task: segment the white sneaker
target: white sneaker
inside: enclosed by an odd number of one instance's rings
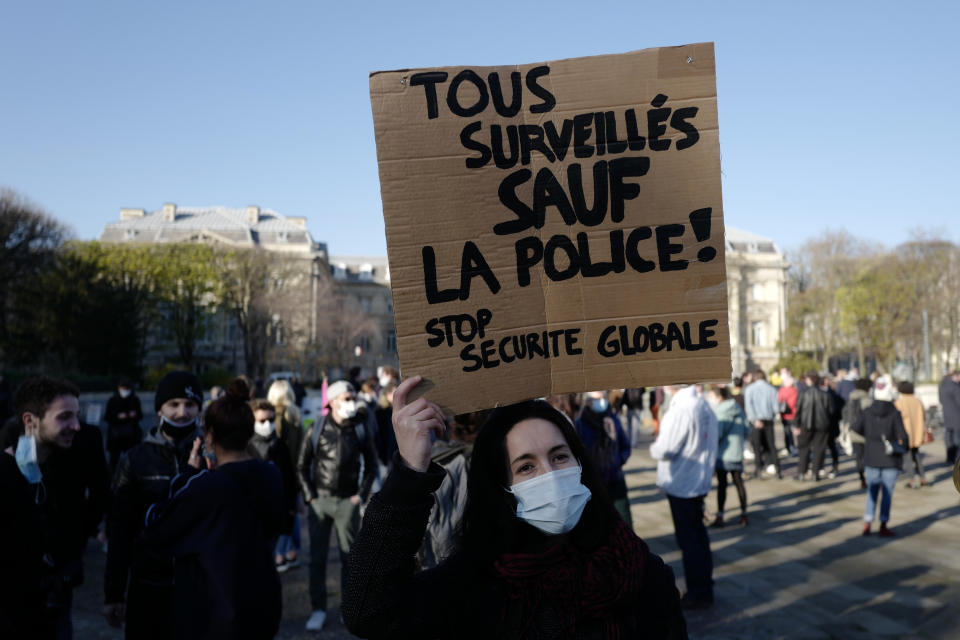
[[[743,456],[745,460],[754,460],[755,456],[753,452],[749,449],[745,449],[743,453]]]
[[[771,464],[769,464],[766,468],[765,470],[767,474],[772,474],[776,473],[776,469],[775,465]]]
[[[324,626],[326,615],[325,611],[319,610],[314,610],[306,623],[305,628],[308,631],[320,631]]]

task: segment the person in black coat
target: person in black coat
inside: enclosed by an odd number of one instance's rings
[[[201,458],[199,441],[192,447],[190,468],[171,482],[171,499],[148,509],[143,539],[146,546],[171,555],[176,559],[172,610],[156,612],[156,617],[170,617],[172,637],[180,639],[260,640],[274,637],[279,629],[282,605],[281,586],[273,561],[273,544],[285,519],[282,478],[276,466],[250,455],[247,448],[253,434],[254,416],[248,403],[249,389],[239,378],[231,384],[225,396],[213,402],[204,415],[203,436],[207,469],[197,471]]]
[[[568,419],[544,401],[529,401],[492,410],[475,441],[468,477],[468,497],[455,552],[435,568],[416,573],[414,557],[420,546],[434,500],[432,495],[446,474],[431,458],[431,436],[445,431],[442,411],[423,397],[407,405],[406,396],[422,379],[418,376],[405,381],[396,389],[393,423],[400,448],[382,490],[371,499],[351,555],[341,609],[349,631],[364,638],[687,638],[686,627],[672,571],[627,526],[617,514],[584,447]]]
[[[269,401],[261,399],[250,402],[254,417],[254,433],[250,440],[248,449],[252,456],[275,464],[281,475],[283,483],[283,502],[285,513],[282,531],[289,532],[293,530],[297,506],[298,484],[294,465],[287,447],[277,436],[275,425],[275,408]],[[278,571],[283,572],[293,567],[278,547],[274,556]]]
[[[107,437],[107,449],[110,455],[110,470],[114,472],[121,455],[141,441],[143,436],[143,432],[140,424],[143,418],[142,407],[139,399],[133,390],[133,383],[125,379],[119,382],[116,392],[109,398],[105,409],[104,420],[108,424]]]
[[[902,453],[909,449],[909,440],[900,414],[893,402],[896,398],[897,392],[889,375],[883,375],[874,383],[872,404],[862,411],[851,428],[855,432],[864,436],[864,465],[867,488],[863,535],[871,535],[871,524],[875,516],[878,493],[882,490],[882,499],[880,505],[880,536],[891,537],[896,534],[888,527],[893,492],[902,462]],[[896,452],[895,444],[900,446],[900,453]]]

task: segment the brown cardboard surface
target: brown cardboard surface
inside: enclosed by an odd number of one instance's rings
[[[729,379],[731,372],[724,258],[724,237],[713,44],[706,43],[544,63],[497,67],[449,67],[372,73],[370,84],[400,359],[403,375],[424,375],[431,399],[446,410],[459,413],[556,393]],[[622,220],[613,220],[613,174],[646,172],[621,178],[626,190],[637,184],[640,193],[622,199]],[[547,201],[542,222],[524,229],[514,209],[533,208],[536,190]],[[612,262],[617,268],[595,276],[581,259],[586,248],[593,263]],[[469,295],[460,291],[463,255],[476,274],[469,281]],[[519,73],[520,106],[512,111],[512,73]],[[462,334],[443,332],[447,316],[458,316]],[[519,268],[520,257],[534,256],[539,247],[545,255],[528,268]],[[600,222],[590,211],[606,193],[606,213]],[[581,216],[576,215],[573,190],[582,183]],[[495,73],[503,96],[498,109],[490,75]],[[486,321],[483,336],[469,330],[479,315]],[[510,145],[512,136],[532,141],[526,155],[523,144]],[[496,165],[497,139],[503,142],[502,167]],[[678,244],[662,261],[657,247]],[[630,142],[626,134],[632,120],[636,136]],[[652,150],[651,138],[670,146]],[[436,93],[435,109],[429,109],[431,90]],[[430,346],[439,329],[444,340]],[[595,194],[595,175],[604,189]],[[699,225],[709,219],[709,236]],[[542,354],[545,332],[549,356]],[[571,266],[570,249],[580,262]]]

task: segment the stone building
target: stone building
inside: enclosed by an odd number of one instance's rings
[[[786,329],[787,296],[786,289],[788,262],[771,239],[727,226],[726,231],[726,261],[732,365],[734,374],[738,375],[758,366],[769,372],[780,358],[779,342]]]
[[[348,355],[352,355],[351,366],[359,366],[367,373],[373,372],[378,365],[398,366],[392,294],[387,257],[330,256],[329,260],[331,274],[339,292],[345,297],[343,304],[351,329],[348,345]]]
[[[106,225],[100,237],[104,243],[205,243],[237,249],[261,249],[269,253],[271,270],[265,370],[251,373],[265,375],[271,371],[286,370],[297,371],[307,379],[319,375],[311,357],[311,346],[317,342],[321,326],[321,299],[330,289],[326,244],[315,242],[306,227],[306,218],[284,216],[274,211],[253,206],[243,208],[211,207],[181,207],[169,202],[153,213],[142,209],[121,209],[120,220]],[[205,333],[197,345],[196,359],[199,370],[220,367],[236,372],[247,371],[241,334],[235,315],[222,308],[207,320]],[[177,361],[177,350],[169,344],[169,335],[160,321],[157,331],[148,337],[147,366]]]

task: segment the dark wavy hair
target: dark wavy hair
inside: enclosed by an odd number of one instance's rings
[[[568,534],[578,546],[589,549],[602,543],[618,518],[594,465],[573,425],[565,415],[543,400],[532,400],[494,409],[481,428],[473,448],[468,476],[467,499],[463,518],[459,526],[455,554],[471,564],[479,571],[487,571],[501,554],[534,548],[545,539],[546,535],[516,516],[517,503],[513,495],[505,490],[510,485],[506,438],[508,432],[519,422],[533,418],[547,420],[558,428],[582,468],[581,482],[593,493],[577,526]]]
[[[204,430],[211,433],[213,441],[225,449],[235,451],[245,449],[254,432],[254,415],[249,403],[250,388],[241,378],[235,378],[231,382],[224,395],[211,403],[204,415]]]

